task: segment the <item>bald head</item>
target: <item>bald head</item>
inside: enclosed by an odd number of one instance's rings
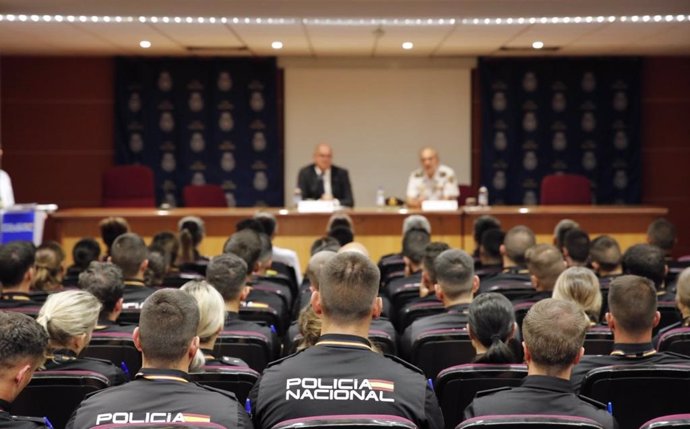
[[[438,167],[439,163],[439,159],[438,154],[436,150],[430,147],[424,147],[420,152],[420,161],[423,169],[426,175],[430,176],[434,174]]]
[[[314,151],[314,162],[318,168],[325,171],[331,168],[332,162],[332,148],[328,144],[324,143],[319,143],[316,147]]]

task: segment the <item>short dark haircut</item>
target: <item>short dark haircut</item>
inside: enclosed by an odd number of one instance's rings
[[[587,232],[577,228],[573,228],[566,233],[564,238],[563,245],[568,252],[568,256],[573,260],[579,263],[583,264],[587,262],[589,255],[589,249],[590,241]]]
[[[125,278],[130,278],[136,276],[143,262],[147,259],[149,251],[143,239],[138,235],[134,233],[126,233],[119,236],[113,243],[111,250],[111,258],[113,263],[120,267]]]
[[[623,273],[630,274],[644,277],[652,281],[657,289],[661,289],[664,284],[666,267],[665,256],[663,251],[659,247],[647,244],[636,244],[627,249],[623,256],[622,261]]]
[[[252,218],[247,218],[249,219],[244,219],[240,221],[236,224],[236,232],[243,231],[241,230],[249,229],[257,233],[265,233],[262,223],[256,219]]]
[[[482,238],[485,232],[495,229],[500,229],[501,225],[500,220],[492,216],[488,215],[482,215],[475,219],[473,226],[473,236],[475,243],[479,244],[482,242]]]
[[[181,290],[168,288],[156,291],[145,300],[141,310],[139,325],[139,333],[142,351],[146,359],[154,362],[159,365],[173,364],[183,358],[192,340],[196,335],[200,317],[198,305],[193,296]]]
[[[402,255],[406,257],[416,264],[421,263],[425,253],[426,246],[430,241],[430,236],[428,232],[422,229],[413,228],[404,235],[402,243]]]
[[[480,245],[483,249],[485,255],[490,258],[495,259],[501,259],[500,247],[503,242],[505,237],[505,233],[499,229],[491,229],[484,232],[481,239]]]
[[[676,242],[677,235],[676,228],[671,222],[664,218],[659,218],[650,223],[647,232],[648,240],[649,244],[657,246],[669,254]]]
[[[277,227],[277,221],[275,217],[272,213],[264,212],[259,212],[254,215],[254,220],[258,221],[261,225],[265,233],[270,237],[274,237]]]
[[[575,228],[579,228],[579,224],[573,220],[569,219],[561,219],[556,226],[554,230],[554,234],[555,242],[554,244],[560,251],[564,245],[564,238],[568,231]]]
[[[635,275],[624,275],[614,279],[609,285],[608,298],[608,310],[615,319],[616,323],[620,329],[630,334],[642,334],[652,330],[654,317],[657,310],[657,300],[656,289],[650,280],[644,277]]]
[[[344,252],[336,255],[326,263],[322,271],[320,288],[321,300],[325,316],[339,323],[348,323],[362,320],[370,317],[374,300],[377,296],[380,279],[379,269],[365,256],[357,252]]]
[[[35,262],[35,254],[36,250],[33,244],[27,241],[16,241],[0,246],[0,282],[3,286],[8,287],[19,285],[22,281],[25,275],[33,266]]]
[[[468,324],[473,336],[488,350],[474,362],[483,363],[511,363],[516,362],[516,357],[511,348],[506,343],[512,335],[515,322],[515,318],[513,305],[504,295],[497,293],[484,293],[476,297],[471,303],[468,310]]]
[[[350,243],[354,240],[354,236],[353,232],[349,227],[341,226],[333,226],[328,232],[328,236],[333,238],[337,240],[340,246],[343,246]]]
[[[16,312],[3,312],[0,312],[0,373],[4,372],[5,369],[18,364],[22,359],[28,359],[32,361],[36,364],[43,362],[48,344],[48,335],[45,329],[32,318],[30,316]]]
[[[248,271],[246,262],[237,255],[230,253],[226,253],[213,257],[209,262],[206,271],[206,280],[219,291],[224,300],[234,300],[238,298],[245,284]]]
[[[312,243],[310,250],[310,255],[314,256],[313,255],[321,251],[331,251],[336,252],[341,248],[340,244],[337,239],[328,236],[324,236],[317,239]]]
[[[437,282],[446,296],[450,299],[455,299],[472,291],[474,275],[474,261],[471,256],[462,250],[456,249],[450,249],[441,253],[436,259],[434,263],[434,268],[436,272]]]
[[[349,219],[350,218],[340,217],[333,217],[330,222],[329,225],[329,231],[333,230],[333,229],[341,227],[346,228],[352,230],[352,224]]]
[[[194,216],[187,216],[189,217],[182,218],[178,226],[180,235],[180,242],[186,241],[194,247],[198,246],[202,241],[204,234],[204,224],[202,219]]]
[[[102,239],[109,252],[115,240],[121,235],[129,232],[129,226],[126,220],[121,217],[109,217],[100,221],[99,226]]]
[[[566,268],[561,252],[555,246],[548,244],[538,244],[527,250],[526,254],[527,266],[530,274],[536,277],[539,281],[543,290],[553,290],[556,282],[559,276]]]
[[[259,235],[256,231],[249,229],[243,229],[233,234],[225,243],[223,247],[223,253],[231,253],[240,257],[246,263],[248,272],[252,272],[260,256],[262,247]]]
[[[591,262],[596,262],[604,271],[613,271],[620,265],[622,256],[620,247],[617,241],[613,238],[607,235],[601,235],[590,242],[590,256]]]
[[[536,244],[536,239],[533,231],[529,228],[523,225],[519,225],[510,229],[506,234],[504,238],[504,243],[507,257],[518,265],[524,266],[526,263],[525,254],[528,249]]]
[[[81,238],[74,246],[72,250],[73,264],[83,270],[87,268],[92,261],[97,261],[100,257],[101,249],[99,244],[94,238]]]
[[[427,274],[429,281],[433,284],[437,283],[437,278],[434,263],[436,259],[440,254],[446,250],[450,249],[450,247],[447,243],[443,242],[429,242],[425,247],[424,252],[424,256],[422,260],[423,265],[423,269]]]
[[[107,314],[113,311],[118,300],[123,297],[124,287],[121,269],[113,263],[92,261],[86,270],[79,274],[78,285],[80,289],[87,291],[94,295],[103,305],[101,315]]]
[[[530,353],[533,361],[537,364],[553,370],[558,373],[573,364],[575,359],[579,355],[589,323],[581,308],[573,302],[548,298],[539,301],[532,306],[523,320],[522,330],[526,346]]]

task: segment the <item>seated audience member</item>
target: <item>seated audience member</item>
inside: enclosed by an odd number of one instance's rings
[[[477,393],[474,400],[465,410],[464,415],[465,419],[484,415],[545,414],[585,417],[599,422],[605,429],[617,428],[614,417],[607,413],[603,404],[575,394],[569,381],[573,367],[577,365],[584,353],[583,343],[588,325],[579,307],[571,302],[549,299],[545,299],[533,305],[524,319],[522,328],[524,340],[523,345],[525,358],[528,368],[528,375],[522,381],[520,387],[495,389]]]
[[[224,301],[226,314],[224,324],[224,330],[259,332],[267,338],[272,351],[272,356],[276,355],[279,347],[276,339],[270,328],[250,321],[241,320],[239,313],[241,304],[248,296],[250,288],[246,286],[248,275],[247,264],[243,259],[232,253],[226,253],[214,257],[210,260],[206,272],[206,281],[217,289]]]
[[[539,244],[527,250],[526,257],[531,283],[537,292],[532,295],[524,299],[534,301],[551,297],[556,281],[561,273],[566,269],[566,265],[561,254],[555,246],[547,244]]]
[[[389,297],[393,297],[400,289],[410,284],[417,284],[421,283],[422,277],[422,262],[425,252],[425,247],[431,241],[427,231],[414,229],[407,232],[403,240],[403,259],[405,266],[404,277],[394,278],[384,287]]]
[[[588,234],[584,231],[578,228],[572,228],[564,235],[563,247],[560,249],[568,267],[577,266],[586,266],[589,258],[589,252],[590,242]]]
[[[30,305],[35,305],[38,303],[30,298],[30,286],[33,280],[35,273],[35,248],[31,242],[16,241],[0,246],[0,285],[2,285],[2,301],[0,301],[0,306],[5,307],[12,307]]]
[[[176,264],[181,267],[185,264],[193,264],[208,261],[208,258],[201,255],[198,249],[205,235],[205,225],[201,218],[194,216],[185,216],[178,223],[180,250]]]
[[[81,238],[74,246],[72,250],[73,265],[67,268],[67,271],[63,283],[66,286],[73,286],[77,284],[79,275],[82,271],[86,270],[91,262],[100,260],[100,253],[101,251],[99,243],[93,238]]]
[[[264,231],[269,237],[272,243],[272,260],[293,268],[296,278],[298,284],[301,284],[303,280],[301,270],[301,266],[297,252],[291,249],[276,246],[273,242],[279,227],[276,218],[272,213],[266,212],[259,212],[254,215],[254,218],[262,224]]]
[[[424,249],[424,254],[422,260],[422,273],[419,293],[420,299],[413,301],[413,303],[427,301],[438,302],[438,298],[436,296],[436,291],[437,277],[434,262],[439,255],[450,248],[449,244],[442,242],[431,242],[426,245]]]
[[[667,267],[662,250],[655,246],[647,244],[636,244],[627,249],[622,258],[622,265],[624,274],[630,274],[644,277],[652,281],[657,291],[657,299],[660,301],[673,301],[675,297],[672,291],[667,290],[665,282]]]
[[[46,332],[35,320],[24,314],[12,312],[0,312],[0,429],[24,429],[47,428],[44,418],[16,416],[10,413],[11,404],[31,380],[33,374],[44,362],[48,339]]]
[[[35,255],[35,273],[31,287],[32,291],[45,292],[53,292],[62,290],[62,283],[65,271],[63,265],[65,257],[64,251],[58,243],[53,241],[49,241],[41,244],[37,249]]]
[[[77,357],[88,345],[93,331],[96,326],[101,308],[99,300],[87,291],[73,290],[51,294],[40,310],[37,321],[48,333],[49,341],[49,356],[44,366],[45,370],[62,370],[91,371],[99,373],[108,378],[111,386],[121,384],[128,380],[122,370],[109,361],[93,358]]]
[[[521,281],[530,282],[529,272],[526,266],[525,254],[528,249],[536,244],[536,239],[532,230],[525,226],[521,225],[512,228],[506,233],[503,243],[500,247],[500,251],[502,258],[503,270],[499,273],[482,281],[480,287],[480,293],[491,291],[491,287],[507,281]]]
[[[514,351],[517,350],[515,338],[517,331],[517,326],[512,303],[503,295],[496,293],[487,293],[477,296],[471,303],[468,310],[468,331],[472,344],[476,351],[475,363],[499,364],[508,363],[520,363],[521,361]]]
[[[590,260],[592,268],[599,278],[602,286],[607,286],[612,279],[623,274],[621,265],[622,255],[620,247],[617,241],[612,237],[605,235],[601,235],[590,242]]]
[[[664,218],[659,218],[650,223],[647,230],[647,243],[658,247],[663,250],[664,254],[667,259],[672,260],[672,254],[673,248],[678,241],[677,236],[676,227],[671,222]]]
[[[488,278],[501,272],[503,268],[502,262],[503,260],[501,255],[500,248],[503,243],[506,234],[501,229],[491,229],[484,232],[482,235],[481,243],[479,247],[479,269],[477,270],[477,274],[481,279]]]
[[[570,229],[575,229],[579,228],[579,224],[571,219],[563,219],[559,221],[554,229],[553,243],[559,250],[563,249],[565,236]]]
[[[401,351],[404,357],[410,357],[412,346],[418,335],[424,332],[437,329],[460,328],[464,327],[467,323],[468,308],[472,300],[473,295],[479,287],[479,279],[474,273],[474,263],[471,257],[464,251],[457,249],[449,249],[439,254],[434,263],[437,278],[436,295],[446,308],[446,312],[425,317],[416,320],[406,328],[401,339]]]
[[[147,298],[142,308],[140,323],[134,332],[134,342],[142,354],[142,368],[133,381],[122,386],[106,389],[89,396],[80,404],[67,425],[68,429],[87,428],[116,423],[141,423],[139,416],[155,411],[158,416],[157,423],[186,422],[193,425],[197,422],[213,423],[228,428],[252,428],[251,422],[233,393],[201,385],[188,380],[188,369],[199,347],[199,339],[196,335],[199,322],[199,310],[194,298],[181,290],[162,288]]]
[[[148,264],[144,276],[144,283],[151,287],[163,287],[166,279],[166,274],[168,270],[166,264],[166,257],[158,251],[150,251],[147,256]]]
[[[559,275],[554,287],[552,296],[553,298],[573,302],[580,306],[586,315],[591,326],[598,324],[600,320],[602,301],[602,296],[598,279],[592,271],[583,267],[570,267],[564,271]]]
[[[102,306],[94,332],[98,333],[107,332],[133,332],[135,325],[120,325],[117,320],[122,311],[123,305],[123,301],[124,285],[122,279],[122,272],[119,267],[111,263],[93,261],[86,270],[80,274],[78,284],[79,288],[88,292],[95,296],[100,302]]]
[[[652,344],[652,330],[659,323],[660,314],[657,310],[657,299],[653,283],[648,279],[640,276],[632,275],[624,275],[612,281],[609,288],[608,299],[609,312],[605,316],[609,327],[613,333],[614,339],[613,351],[607,356],[599,356],[593,355],[585,356],[575,368],[572,377],[573,385],[579,390],[583,377],[591,370],[602,366],[615,365],[676,364],[690,365],[690,357],[664,352],[657,352]]]
[[[428,220],[425,216],[416,214],[407,216],[403,221],[401,237],[405,237],[408,232],[413,229],[417,229],[426,231],[428,235],[431,235],[431,226]],[[379,268],[383,262],[388,259],[397,259],[402,257],[402,253],[395,253],[391,254],[385,255],[378,261]]]
[[[473,237],[475,245],[475,249],[472,254],[473,258],[476,260],[480,259],[481,254],[480,249],[484,233],[490,230],[500,230],[501,226],[500,220],[490,215],[482,215],[475,219],[473,223]]]
[[[142,238],[136,234],[132,233],[125,233],[118,237],[113,244],[111,248],[111,261],[121,269],[124,280],[124,309],[140,309],[145,299],[156,290],[149,287],[144,283],[144,278],[148,265],[148,256],[149,252]]]
[[[149,247],[150,252],[156,252],[162,255],[164,259],[165,276],[175,276],[179,275],[179,270],[177,267],[176,262],[179,257],[179,253],[180,245],[178,237],[175,233],[168,231],[162,231],[153,236],[151,243]]]
[[[347,227],[343,226],[336,226],[331,229],[327,232],[328,237],[334,238],[338,242],[341,247],[353,241],[354,239],[354,235],[351,229]]]
[[[100,221],[99,226],[101,234],[101,237],[106,246],[106,252],[104,259],[111,256],[111,248],[116,239],[121,235],[130,232],[130,228],[128,223],[123,217],[109,217]]]
[[[382,302],[377,298],[379,283],[379,271],[370,260],[357,252],[343,252],[332,258],[323,269],[320,287],[312,296],[312,306],[322,320],[322,332],[317,344],[299,353],[269,365],[250,393],[254,421],[257,428],[270,428],[278,423],[289,419],[323,415],[345,415],[368,414],[399,416],[414,422],[419,428],[435,429],[443,428],[443,418],[434,395],[422,372],[393,357],[385,357],[373,351],[367,336],[371,319],[379,314]],[[311,380],[326,386],[337,380],[354,380],[353,388],[347,391],[348,401],[337,400],[329,395],[315,402],[314,395],[320,395]]]
[[[676,305],[680,312],[682,317],[681,321],[674,323],[659,330],[654,342],[655,346],[658,346],[658,340],[667,332],[673,329],[684,327],[690,327],[690,268],[685,268],[680,274],[677,279],[675,300]]]
[[[339,243],[336,239],[332,237],[325,236],[317,239],[313,242],[310,248],[310,255],[312,256],[317,253],[322,251],[326,251],[337,252],[341,247]]]
[[[350,229],[354,236],[354,224],[352,218],[346,213],[340,212],[336,212],[330,216],[327,222],[326,232],[327,232],[337,227],[344,227]]]

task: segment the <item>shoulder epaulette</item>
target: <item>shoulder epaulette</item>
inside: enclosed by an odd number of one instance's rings
[[[606,409],[606,405],[603,403],[589,397],[582,395],[577,395],[580,400],[601,409]]]
[[[492,395],[492,394],[503,391],[511,390],[511,387],[505,386],[507,387],[502,387],[491,389],[476,392],[475,397],[476,398]]]
[[[299,350],[294,353],[273,361],[269,363],[266,367],[267,368],[277,365],[288,359],[293,357],[301,353],[307,349],[305,348],[306,349]]]
[[[239,403],[238,399],[234,393],[227,390],[225,390],[205,385],[198,383],[194,383],[195,385],[200,387],[204,389],[205,390],[216,393],[219,393],[226,397],[227,397]]]
[[[422,370],[416,366],[394,355],[386,354],[383,355],[383,356],[396,362],[397,363],[402,365],[408,369],[409,369],[417,373],[424,374],[423,370]]]

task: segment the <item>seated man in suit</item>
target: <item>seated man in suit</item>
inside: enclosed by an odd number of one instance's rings
[[[111,332],[133,332],[135,325],[121,325],[116,322],[122,311],[123,305],[123,299],[124,285],[122,281],[122,272],[118,267],[111,263],[93,261],[86,270],[80,274],[78,284],[79,288],[91,293],[101,302],[102,306],[94,333]]]
[[[573,386],[578,390],[586,373],[593,369],[604,366],[613,365],[677,364],[690,365],[690,357],[664,352],[657,352],[652,344],[652,330],[659,323],[660,314],[657,310],[657,301],[656,290],[652,281],[643,277],[632,275],[624,275],[613,280],[609,286],[608,301],[609,311],[605,315],[608,325],[613,333],[614,341],[613,350],[610,355],[599,356],[595,355],[585,356],[575,368],[572,377]]]
[[[453,200],[459,198],[459,191],[458,184],[455,173],[452,168],[441,164],[436,150],[430,147],[425,147],[420,152],[420,162],[422,167],[413,171],[409,177],[407,189],[407,206],[411,208],[419,208],[424,200]]]
[[[528,369],[528,375],[524,378],[519,387],[495,389],[477,393],[474,400],[465,410],[464,415],[465,419],[484,415],[547,414],[585,417],[597,421],[607,429],[617,428],[616,420],[605,411],[604,405],[575,394],[569,381],[572,369],[584,355],[583,345],[588,322],[582,315],[582,311],[575,303],[548,298],[539,302],[530,309],[523,322],[524,354]]]
[[[354,201],[348,171],[332,164],[332,149],[328,144],[322,143],[316,146],[314,153],[314,163],[304,167],[300,171],[298,175],[298,187],[301,191],[303,199],[330,200],[335,199],[339,201],[341,206],[354,207]]]

